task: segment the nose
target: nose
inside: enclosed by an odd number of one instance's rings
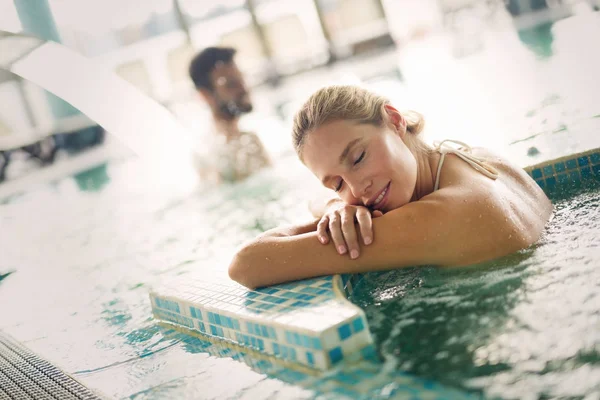
[[[357,180],[357,182],[348,182],[349,187],[353,197],[358,200],[364,204],[369,200],[368,194],[370,189],[372,185],[372,181],[368,179],[364,179],[360,180]]]

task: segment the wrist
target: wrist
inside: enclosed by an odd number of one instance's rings
[[[344,201],[339,198],[332,198],[325,203],[325,211],[330,211],[331,209],[335,209],[339,208],[340,205],[344,204]]]

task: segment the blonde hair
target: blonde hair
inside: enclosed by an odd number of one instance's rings
[[[385,112],[384,106],[390,105],[390,101],[384,97],[357,86],[348,86],[334,85],[320,89],[312,95],[308,99],[296,114],[294,118],[292,135],[294,148],[299,156],[308,133],[329,122],[337,120],[349,120],[378,126],[382,126],[384,121],[383,117]],[[424,129],[424,119],[421,114],[413,111],[401,113],[407,122],[407,130],[415,140],[411,140],[417,149],[426,151],[430,148],[421,140],[416,137]]]

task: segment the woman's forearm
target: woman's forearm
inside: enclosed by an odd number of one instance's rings
[[[285,237],[294,236],[302,234],[316,231],[318,220],[315,220],[302,224],[282,226],[266,231],[258,236],[255,240],[267,237]]]

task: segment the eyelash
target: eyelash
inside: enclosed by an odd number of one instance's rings
[[[364,150],[359,157],[353,164],[353,166],[355,166],[361,162],[364,158],[366,154],[366,153]],[[339,192],[341,189],[343,182],[341,179],[340,182],[334,189],[335,192]]]

